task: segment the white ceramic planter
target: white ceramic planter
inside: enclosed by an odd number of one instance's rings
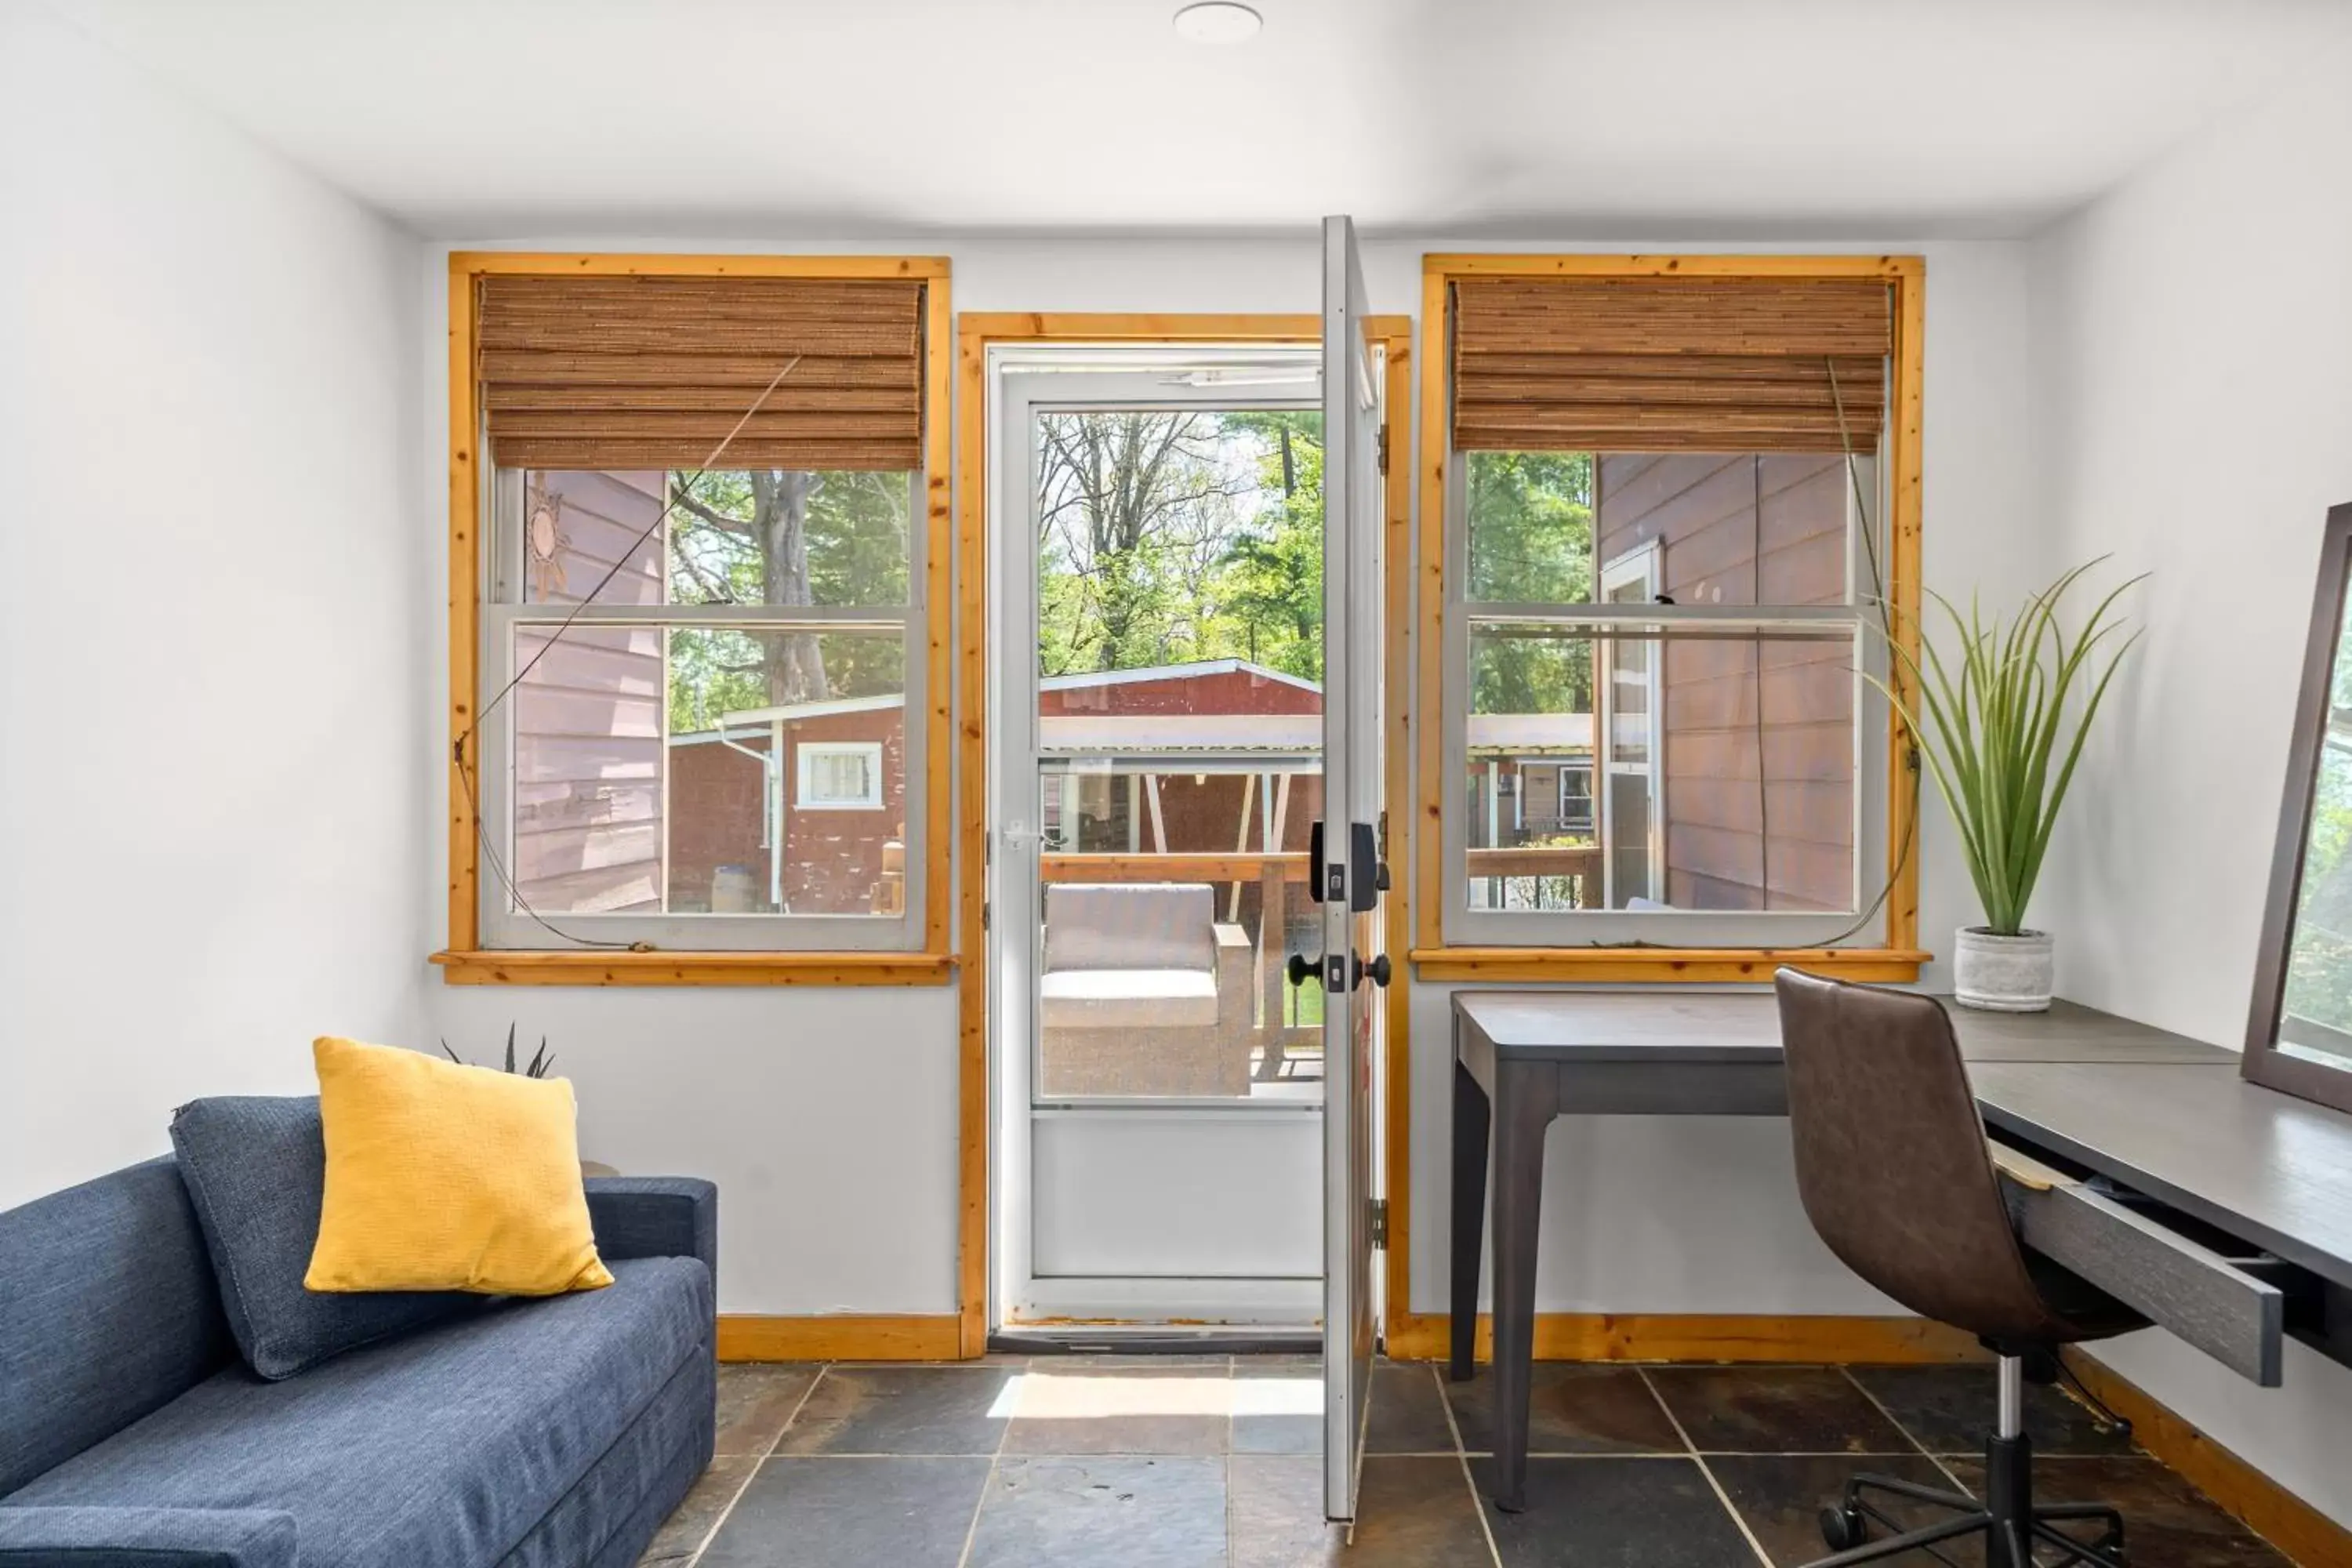
[[[2045,1011],[2051,1006],[2053,969],[2053,942],[2049,932],[2030,931],[2015,935],[1999,935],[1980,928],[1961,928],[1956,934],[1954,965],[1955,1000],[1962,1005],[1987,1010],[2021,1013]]]

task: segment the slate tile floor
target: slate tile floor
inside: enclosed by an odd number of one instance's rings
[[[1823,1555],[1813,1511],[1854,1469],[1870,1468],[1939,1486],[1980,1484],[1977,1444],[1993,1412],[1990,1369],[1539,1365],[1534,1389],[1528,1511],[1506,1516],[1484,1501],[1491,1417],[1488,1377],[1456,1385],[1427,1363],[1383,1363],[1377,1369],[1359,1521],[1350,1545],[1321,1520],[1319,1372],[1311,1358],[1010,1357],[955,1365],[724,1366],[716,1459],[641,1561],[644,1568],[1784,1568]],[[2126,1511],[2135,1568],[2289,1568],[2285,1558],[2055,1390],[2032,1389],[2028,1412],[2044,1494],[2113,1500]]]

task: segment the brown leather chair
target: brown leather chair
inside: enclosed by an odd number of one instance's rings
[[[1949,1018],[1932,996],[1838,983],[1782,968],[1776,978],[1799,1187],[1810,1220],[1832,1250],[1861,1277],[1916,1313],[1975,1333],[1999,1358],[1998,1426],[1986,1443],[1986,1495],[1982,1500],[1880,1475],[1858,1475],[1822,1513],[1823,1538],[1836,1552],[1810,1568],[1872,1563],[1966,1536],[1984,1535],[1990,1568],[2032,1568],[2035,1545],[2061,1552],[2058,1562],[2116,1568],[2125,1563],[2122,1518],[2114,1508],[2094,1504],[2037,1505],[2032,1501],[2031,1448],[2021,1423],[2025,1359],[2049,1360],[2059,1346],[2112,1336],[2145,1325],[2130,1310],[2021,1245],[1986,1147],[1986,1137]],[[1900,1530],[1872,1493],[1954,1510],[1953,1519],[1874,1542],[1871,1524]],[[2090,1540],[2057,1529],[2060,1521],[2104,1527]]]

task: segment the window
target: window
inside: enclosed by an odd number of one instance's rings
[[[1441,520],[1443,656],[1438,672],[1440,833],[1416,958],[1441,961],[1448,949],[1781,951],[1834,945],[1883,953],[1911,940],[1889,915],[1892,879],[1908,877],[1908,778],[1890,779],[1888,710],[1865,678],[1885,679],[1907,582],[1896,578],[1892,404],[1909,360],[1897,351],[1899,275],[1692,276],[1588,258],[1592,275],[1543,271],[1544,258],[1512,258],[1528,271],[1491,276],[1433,257],[1431,295],[1450,354],[1423,436],[1450,443],[1435,502]]]
[[[879,809],[882,805],[883,746],[878,742],[804,742],[798,747],[798,803],[804,809]]]
[[[452,948],[606,954],[614,966],[669,952],[939,953],[945,944],[945,720],[928,697],[944,687],[946,638],[930,635],[946,602],[947,502],[926,479],[944,464],[944,433],[925,409],[944,305],[943,265],[908,276],[824,276],[824,264],[770,258],[616,275],[541,271],[527,258],[454,258],[452,305],[471,337],[471,375],[461,372],[452,398],[472,407],[479,450],[478,723],[461,722],[452,854],[475,891],[471,942],[453,897]],[[461,669],[457,714],[471,712]]]

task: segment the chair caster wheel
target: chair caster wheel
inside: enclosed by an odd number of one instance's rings
[[[1864,1543],[1866,1538],[1866,1522],[1859,1510],[1826,1504],[1820,1509],[1818,1517],[1821,1534],[1825,1545],[1833,1552],[1850,1550]]]

